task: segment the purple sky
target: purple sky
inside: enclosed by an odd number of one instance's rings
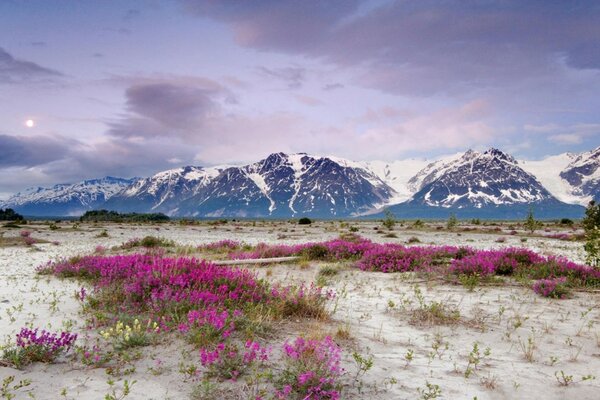
[[[532,159],[567,151],[584,151],[600,145],[600,1],[405,1],[258,1],[32,1],[5,0],[0,3],[0,198],[31,185],[44,185],[104,176],[146,176],[163,169],[187,164],[207,165],[253,161],[275,151],[333,154],[357,160],[432,157],[473,148],[497,146],[519,157]],[[32,129],[24,124],[29,118],[36,123]]]

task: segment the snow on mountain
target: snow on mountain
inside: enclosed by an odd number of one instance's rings
[[[467,151],[460,157],[452,159],[448,162],[438,162],[431,164],[417,175],[418,179],[412,180],[415,185],[419,184],[418,189],[410,202],[414,204],[420,204],[439,207],[474,207],[479,208],[490,205],[530,204],[556,200],[534,176],[524,171],[513,157],[499,150],[492,148],[482,153],[471,150]]]
[[[253,216],[275,216],[284,217],[296,215],[333,216],[348,216],[371,209],[388,202],[394,194],[394,190],[371,172],[346,160],[312,156],[304,153],[289,154],[275,153],[262,160],[245,166],[230,168],[193,196],[182,202],[178,212],[185,215],[200,216],[213,216],[232,215],[248,217]]]
[[[600,190],[600,148],[577,155],[567,153],[537,161],[518,161],[507,154],[493,148],[483,152],[472,151],[445,156],[431,162],[421,159],[410,159],[391,162],[377,161],[353,161],[333,156],[314,156],[303,153],[275,153],[257,162],[239,166],[196,167],[188,166],[160,172],[148,178],[131,180],[110,177],[71,184],[57,185],[49,189],[34,188],[15,195],[5,202],[0,202],[0,207],[10,207],[26,215],[72,215],[94,208],[105,208],[123,212],[161,212],[171,215],[202,217],[236,216],[241,217],[282,217],[305,215],[320,217],[341,217],[372,214],[383,208],[395,205],[417,207],[426,218],[434,208],[460,209],[521,206],[524,211],[529,204],[547,205],[546,214],[562,212],[566,203],[583,205],[592,198],[598,199]],[[578,207],[569,210],[575,215],[582,210]],[[510,216],[510,209],[505,209],[505,215]]]
[[[586,201],[593,200],[600,201],[600,147],[593,150],[579,154],[575,159],[570,162],[560,174],[560,177],[571,185],[573,194]]]
[[[141,210],[150,211],[158,211],[172,214],[176,212],[179,201],[194,194],[203,187],[207,185],[226,168],[226,166],[206,168],[193,166],[187,166],[160,172],[148,178],[141,179],[125,189],[111,197],[106,203],[107,208],[130,212]]]
[[[136,179],[126,179],[110,177],[105,177],[100,179],[85,180],[74,184],[57,184],[50,188],[31,188],[16,194],[0,204],[0,208],[12,208],[20,213],[28,215],[76,215],[99,206],[116,194],[136,181]]]
[[[376,185],[383,183],[393,189],[395,193],[387,201],[388,204],[394,204],[409,200],[415,191],[409,186],[409,182],[412,177],[426,166],[428,162],[424,159],[418,159],[414,158],[389,162],[383,161],[371,161],[355,162],[332,156],[327,157],[341,165],[352,168],[366,170],[373,178],[372,183]]]
[[[571,153],[564,153],[557,155],[547,157],[541,160],[530,161],[528,160],[520,160],[519,163],[522,169],[535,176],[550,193],[560,201],[571,204],[575,204],[586,205],[589,200],[586,199],[580,195],[576,195],[573,191],[573,186],[567,181],[563,179],[560,175],[577,156]]]
[[[407,182],[407,190],[412,194],[417,192],[425,185],[441,176],[450,168],[452,168],[453,163],[463,157],[464,153],[458,153],[440,158],[439,159],[429,163],[426,167],[416,172]]]
[[[558,199],[566,203],[586,206],[590,200],[600,200],[600,147],[593,150],[579,154],[567,153],[547,157],[538,161],[520,161],[522,168],[528,172],[536,176],[545,187]]]

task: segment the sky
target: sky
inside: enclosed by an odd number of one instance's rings
[[[600,145],[600,1],[384,0],[294,1],[285,0],[119,1],[0,0],[0,199],[31,186],[43,186],[105,176],[147,176],[162,170],[185,165],[204,166],[252,162],[278,151],[330,154],[355,160],[394,160],[418,157],[432,158],[464,150],[497,147],[521,159],[539,159],[552,154],[587,151]]]

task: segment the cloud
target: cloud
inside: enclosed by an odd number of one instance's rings
[[[276,49],[292,52],[306,52],[318,47],[322,40],[332,33],[336,23],[346,16],[352,15],[357,9],[359,4],[359,0],[329,1],[264,0],[250,1],[228,1],[182,0],[184,7],[188,12],[201,17],[211,17],[231,24],[237,42],[245,46],[266,50]]]
[[[538,134],[550,134],[549,139],[556,143],[563,144],[579,144],[587,137],[600,136],[600,124],[590,123],[580,123],[569,125],[550,124],[538,125],[526,124],[523,129],[527,132]]]
[[[324,103],[320,100],[311,96],[301,95],[297,95],[293,97],[302,104],[313,107],[316,106],[323,104]]]
[[[0,164],[0,168],[13,167],[32,167],[45,164],[62,159],[71,152],[71,148],[77,143],[72,140],[59,137],[37,136],[16,136],[0,134]]]
[[[343,84],[339,83],[332,83],[324,85],[322,89],[326,91],[331,91],[343,88],[344,86]]]
[[[306,69],[298,67],[272,68],[271,69],[260,65],[257,69],[261,75],[266,77],[271,78],[282,81],[287,85],[288,89],[297,89],[301,88],[305,80]]]
[[[250,2],[184,1],[187,11],[199,16],[216,19],[230,26],[238,44],[260,50],[297,54],[359,70],[357,83],[392,93],[415,95],[452,94],[469,92],[486,87],[501,88],[508,82],[513,86],[524,80],[535,80],[542,76],[565,76],[560,67],[561,63],[572,69],[600,69],[600,48],[597,44],[600,33],[600,7],[592,2],[546,2],[540,1],[466,2],[455,0],[442,2],[426,0],[415,2],[395,1],[367,7],[368,3],[354,1],[332,2],[299,2],[290,0]]]
[[[33,81],[48,81],[65,76],[63,74],[55,70],[43,67],[33,62],[17,59],[0,47],[0,84],[29,83]]]
[[[115,77],[116,81],[133,83],[125,90],[126,104],[126,113],[119,119],[109,123],[110,128],[108,134],[112,136],[124,138],[177,137],[189,139],[197,135],[208,119],[219,112],[221,104],[235,103],[235,96],[228,90],[216,82],[205,79],[188,79],[180,77],[174,79],[160,78],[146,78],[134,79],[130,82],[131,78]]]
[[[555,143],[560,144],[577,144],[582,143],[583,139],[580,135],[574,134],[556,134],[558,135],[553,135],[549,137],[549,141],[550,140]]]

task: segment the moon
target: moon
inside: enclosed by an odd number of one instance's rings
[[[35,125],[35,121],[31,119],[29,119],[25,121],[25,125],[29,128],[33,128]]]

